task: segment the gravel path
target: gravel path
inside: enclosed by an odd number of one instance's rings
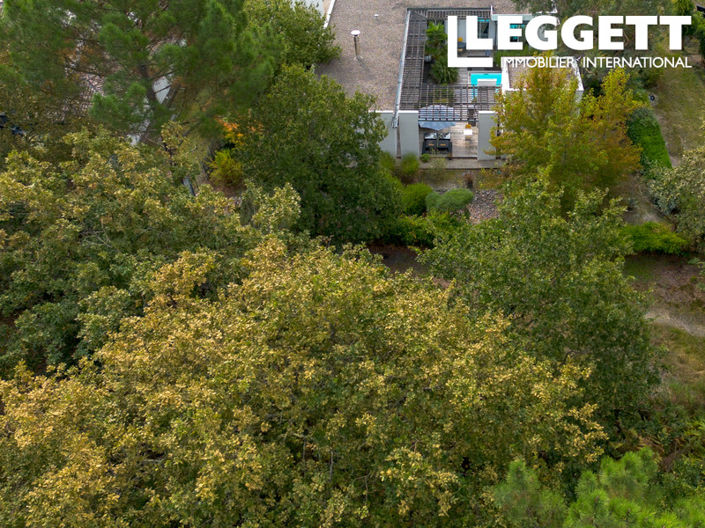
[[[497,202],[501,200],[502,196],[497,190],[480,190],[474,192],[475,196],[473,202],[467,206],[471,223],[476,224],[493,218],[497,218],[498,214]]]

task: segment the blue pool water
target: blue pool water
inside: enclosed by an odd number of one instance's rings
[[[478,86],[478,79],[494,79],[497,86],[501,86],[501,82],[502,74],[500,73],[471,73],[471,86]]]

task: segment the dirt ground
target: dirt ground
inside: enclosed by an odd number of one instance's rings
[[[649,292],[651,304],[648,315],[657,325],[669,327],[684,331],[692,335],[705,338],[705,291],[699,286],[705,281],[700,277],[699,268],[683,257],[642,255],[628,258],[625,271],[636,278],[635,287],[642,291]]]

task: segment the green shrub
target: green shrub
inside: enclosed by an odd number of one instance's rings
[[[394,174],[396,167],[396,159],[392,155],[387,152],[382,151],[380,155],[380,165],[382,169],[389,174]]]
[[[237,186],[241,184],[244,176],[244,172],[241,164],[232,157],[231,151],[226,149],[216,152],[214,159],[210,164],[211,172],[209,177],[212,183],[219,185]]]
[[[444,25],[430,22],[426,32],[427,36],[425,49],[425,53],[433,57],[433,63],[431,67],[430,74],[431,78],[438,84],[451,84],[457,82],[458,78],[458,69],[448,67],[447,42],[447,34],[446,36]]]
[[[651,167],[656,166],[671,167],[670,158],[661,131],[660,126],[653,112],[650,108],[645,107],[637,110],[631,116],[628,127],[628,134],[633,143],[642,148],[642,165],[645,167]]]
[[[385,243],[409,247],[430,248],[434,246],[434,243],[437,238],[446,238],[458,227],[459,223],[457,219],[446,213],[432,212],[425,216],[404,215],[399,217],[396,221],[391,224],[383,240]]]
[[[409,154],[404,155],[401,161],[401,166],[400,171],[403,178],[410,179],[417,175],[419,170],[420,164],[418,157],[412,153],[407,153]]]
[[[431,67],[430,74],[431,78],[438,84],[452,84],[457,82],[459,74],[457,68],[448,67],[447,57],[439,57],[434,59],[434,61]]]
[[[438,203],[440,199],[440,194],[434,191],[428,194],[425,198],[425,204],[428,211],[436,210]]]
[[[426,204],[425,200],[427,195],[432,192],[431,187],[425,184],[419,183],[405,186],[402,192],[402,207],[405,214],[414,215],[420,215],[426,212]]]
[[[396,245],[407,246],[424,247],[428,248],[433,246],[434,236],[431,227],[424,217],[403,215],[393,222],[384,240],[387,243]]]
[[[425,153],[420,156],[420,161],[424,163],[428,163],[431,159],[431,158],[430,154],[426,153]]]
[[[472,202],[474,195],[471,190],[459,188],[448,191],[442,195],[434,192],[431,193],[426,196],[426,207],[428,211],[437,211],[447,213],[453,213],[459,211]]]
[[[675,233],[666,225],[654,222],[649,222],[639,225],[630,225],[623,228],[626,235],[632,240],[634,253],[657,253],[673,255],[678,255],[683,253],[688,247],[688,242],[679,235]]]

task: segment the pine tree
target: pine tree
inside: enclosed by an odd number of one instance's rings
[[[264,86],[272,70],[264,36],[248,29],[241,0],[106,0],[85,2],[78,0],[7,0],[0,37],[8,44],[11,57],[16,69],[33,89],[58,102],[66,114],[81,114],[88,107],[95,118],[121,132],[151,138],[170,117],[197,118],[203,125],[212,122],[208,117],[225,113],[241,107]]]

